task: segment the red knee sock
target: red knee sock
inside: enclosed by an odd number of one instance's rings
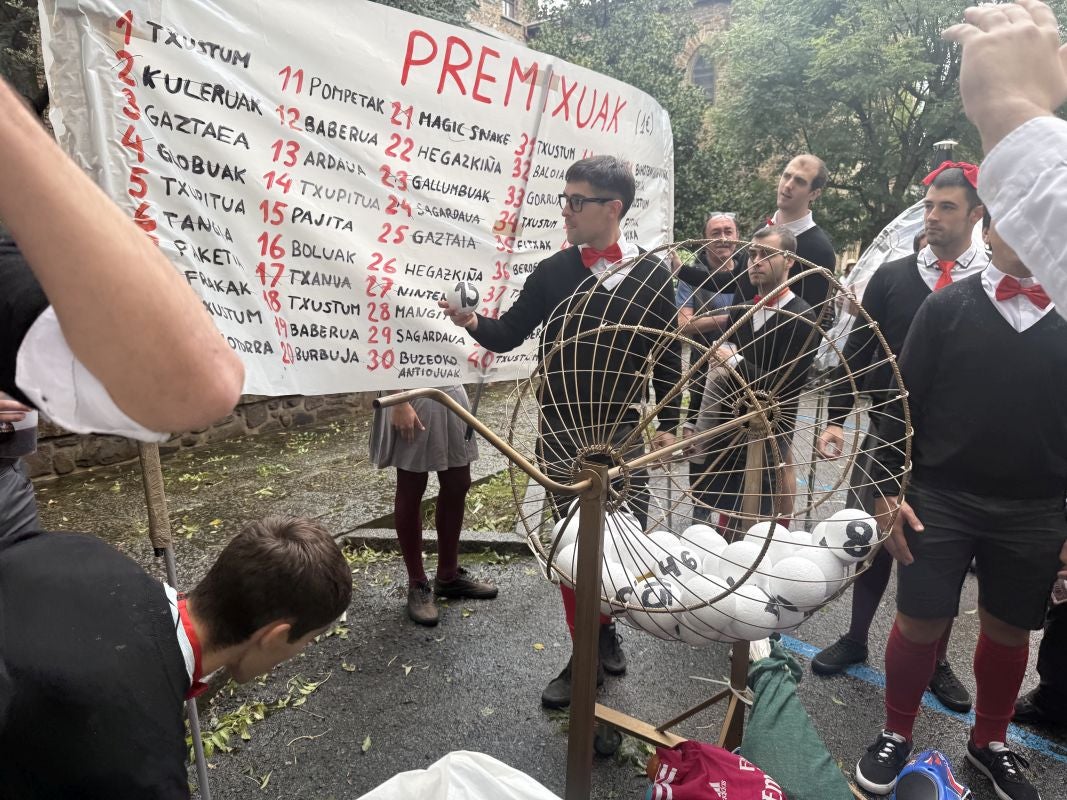
[[[894,623],[885,652],[886,678],[885,704],[886,710],[886,729],[902,736],[910,742],[914,723],[921,705],[922,697],[935,670],[938,646],[938,641],[922,644],[911,642],[900,631],[898,625]]]
[[[1014,704],[1025,675],[1028,661],[1028,642],[1018,646],[1008,646],[992,641],[984,632],[979,635],[974,658],[974,671],[977,687],[975,710],[976,719],[972,738],[977,747],[986,747],[991,741],[1004,742],[1008,725],[1014,712]]]
[[[565,617],[572,639],[574,638],[576,607],[576,595],[573,588],[560,584],[560,589],[563,602]],[[609,616],[601,614],[599,620],[601,625],[611,624],[612,618]]]

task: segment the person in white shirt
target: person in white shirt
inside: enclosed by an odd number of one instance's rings
[[[218,332],[199,299],[150,239],[64,154],[7,84],[0,80],[0,218],[15,240],[35,280],[10,279],[5,270],[0,310],[0,390],[34,406],[70,430],[128,434],[143,439],[161,438],[159,432],[187,430],[207,425],[231,411],[240,396],[244,378],[243,365]],[[79,426],[81,408],[97,404],[115,406],[99,418]],[[26,268],[12,261],[7,266],[17,275]],[[30,314],[22,300],[35,305]]]
[[[1067,48],[1061,47],[1058,21],[1048,5],[1036,0],[1020,0],[1016,3],[968,7],[964,22],[946,29],[943,36],[963,45],[960,86],[965,112],[979,130],[987,157],[982,164],[979,191],[991,213],[1006,244],[1017,252],[1064,314],[1067,307],[1067,179],[1067,123],[1053,114],[1067,99]]]

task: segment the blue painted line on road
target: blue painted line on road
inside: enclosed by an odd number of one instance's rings
[[[1008,738],[1010,742],[1019,744],[1035,752],[1041,753],[1058,762],[1067,764],[1067,750],[1062,745],[1011,723],[1008,730]],[[923,706],[931,711],[957,720],[970,726],[974,725],[974,711],[963,714],[950,710],[943,705],[927,691],[923,697]],[[885,676],[873,668],[863,665],[853,665],[843,673],[885,690]],[[783,635],[781,639],[782,645],[794,653],[810,660],[819,652],[819,648],[792,637]]]

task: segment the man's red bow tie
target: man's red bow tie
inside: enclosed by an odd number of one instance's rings
[[[1037,284],[1025,287],[1014,277],[1006,274],[997,285],[995,296],[998,301],[1003,301],[1021,294],[1025,296],[1039,309],[1044,310],[1051,303],[1051,299],[1043,288]]]
[[[620,261],[623,256],[621,248],[618,243],[616,243],[601,251],[591,247],[584,247],[580,249],[580,254],[584,265],[587,269],[591,269],[596,262],[602,258],[610,264]]]

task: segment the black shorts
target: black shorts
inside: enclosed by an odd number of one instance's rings
[[[972,558],[976,560],[980,606],[1000,621],[1022,629],[1036,630],[1042,627],[1051,588],[1061,564],[1059,557],[1067,532],[1063,498],[1021,500],[984,497],[962,492],[950,492],[911,484],[906,497],[925,529],[921,534],[904,525],[908,545],[915,560],[910,566],[898,565],[897,609],[903,614],[920,619],[950,618],[958,615],[960,591]]]

